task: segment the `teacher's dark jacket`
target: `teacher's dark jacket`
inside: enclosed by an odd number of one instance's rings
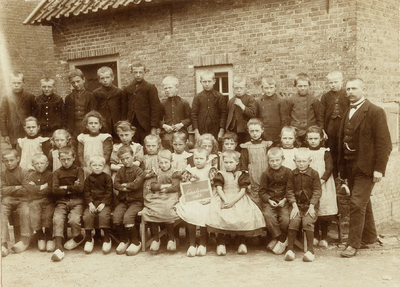
[[[160,124],[162,109],[158,94],[157,88],[153,85],[143,80],[138,83],[134,81],[123,90],[123,118],[127,119],[131,124],[135,117],[141,126],[144,130],[149,131],[153,128],[159,128]]]
[[[378,171],[384,175],[391,150],[392,150],[392,145],[385,112],[382,108],[377,106],[366,100],[357,111],[358,115],[354,127],[353,141],[355,145],[357,166],[361,169],[362,172],[368,176],[373,176],[373,171]],[[349,118],[350,107],[345,113],[341,122],[341,126],[339,134],[339,159],[338,168],[341,173],[344,174],[345,166],[345,162],[343,148],[344,131],[346,120]]]

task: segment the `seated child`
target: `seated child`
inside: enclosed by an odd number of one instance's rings
[[[283,152],[284,158],[282,165],[291,169],[292,170],[296,168],[296,165],[294,161],[294,155],[299,145],[297,142],[297,132],[295,127],[290,126],[286,126],[282,128],[281,135],[281,147]]]
[[[305,148],[299,148],[295,154],[296,169],[290,172],[287,184],[287,198],[288,202],[292,207],[290,217],[288,235],[288,250],[285,255],[284,259],[287,261],[293,261],[295,257],[294,248],[294,243],[298,231],[302,228],[306,234],[307,244],[307,251],[303,257],[303,262],[312,262],[315,258],[313,246],[314,232],[314,224],[317,219],[319,200],[321,196],[321,184],[318,172],[310,167],[311,159],[310,151]]]
[[[288,232],[290,208],[286,198],[286,185],[291,169],[288,168],[282,165],[284,158],[282,148],[274,147],[268,151],[268,158],[269,168],[262,174],[261,181],[261,185],[259,193],[262,204],[262,209],[264,216],[268,233],[271,235],[272,239],[267,246],[267,249],[271,251],[275,254],[281,254],[285,251],[287,244],[287,232]]]
[[[232,151],[236,151],[236,150],[238,143],[238,138],[236,134],[232,132],[226,132],[222,138],[222,152],[218,152],[219,160],[219,170],[221,171],[225,171],[224,161],[223,160],[222,153],[229,150]],[[241,166],[239,161],[239,167]],[[240,158],[240,154],[238,151],[239,156]]]
[[[193,154],[186,151],[188,140],[188,138],[187,133],[182,132],[178,131],[173,134],[172,140],[172,144],[174,152],[172,154],[172,168],[173,170],[183,172],[187,166],[188,164],[192,166],[193,166]]]
[[[114,183],[114,190],[120,202],[114,210],[113,219],[113,224],[117,230],[120,242],[116,249],[116,253],[120,255],[126,253],[126,255],[131,256],[137,254],[141,247],[141,243],[138,238],[138,233],[135,226],[137,214],[143,209],[143,183],[144,177],[143,170],[133,164],[134,160],[133,151],[129,146],[122,146],[118,152],[118,156],[124,166],[117,172]]]
[[[88,206],[85,210],[83,216],[83,220],[86,234],[84,250],[87,255],[93,251],[94,244],[94,240],[92,236],[92,231],[95,227],[95,218],[98,217],[98,227],[103,230],[104,234],[102,249],[104,254],[108,254],[111,250],[111,239],[109,233],[111,214],[111,209],[113,190],[113,183],[110,175],[104,173],[105,159],[100,156],[94,156],[90,158],[90,166],[92,173],[85,179],[84,186],[84,196],[86,205]]]
[[[34,169],[32,165],[32,158],[35,154],[43,152],[42,145],[50,139],[48,138],[39,136],[40,127],[36,118],[32,117],[29,117],[25,119],[24,129],[26,133],[27,137],[17,139],[17,151],[21,154],[21,158],[20,165],[23,169],[31,170],[33,171]]]
[[[328,247],[327,237],[329,224],[334,218],[338,211],[335,182],[332,173],[334,164],[333,163],[329,148],[325,148],[323,139],[324,133],[321,127],[315,126],[310,126],[306,132],[306,140],[308,144],[312,160],[310,166],[317,171],[320,177],[322,189],[322,194],[320,200],[318,214],[318,219],[315,224],[314,235],[314,245],[318,245],[322,247]]]
[[[240,154],[233,150],[228,150],[222,153],[223,160],[226,171],[219,171],[214,179],[214,183],[217,189],[217,193],[212,197],[206,222],[208,231],[217,233],[217,255],[226,255],[225,240],[225,234],[233,234],[238,236],[240,244],[238,248],[238,254],[247,254],[247,249],[245,242],[245,236],[260,236],[265,225],[264,218],[261,211],[246,193],[250,181],[248,173],[238,170],[238,168]]]
[[[190,257],[206,255],[206,246],[208,238],[208,235],[206,227],[206,221],[209,211],[210,200],[194,201],[186,202],[182,195],[176,207],[177,213],[181,219],[187,222],[189,237],[189,247],[187,251],[187,256]],[[182,177],[182,181],[194,181],[210,179],[212,181],[217,171],[214,167],[211,166],[209,159],[209,151],[200,147],[193,150],[194,167],[188,167]],[[196,250],[196,227],[200,225],[200,242]]]
[[[113,173],[113,178],[115,178],[115,174],[120,168],[124,166],[120,161],[117,155],[119,148],[123,146],[129,146],[133,149],[134,160],[133,164],[137,166],[141,165],[144,159],[143,147],[138,143],[133,142],[133,138],[136,132],[136,128],[127,121],[120,121],[115,124],[114,128],[121,142],[122,143],[114,143],[110,161],[111,165],[111,170]]]
[[[59,149],[66,146],[71,147],[71,137],[68,131],[63,129],[59,129],[55,131],[54,132],[51,139],[51,141],[52,147],[48,154],[49,164],[49,170],[54,171],[58,169],[62,166],[61,163],[59,159]]]
[[[29,193],[30,201],[29,208],[30,206],[30,213],[31,227],[36,233],[38,240],[38,247],[39,251],[54,252],[55,245],[54,244],[52,226],[53,228],[53,217],[55,206],[52,190],[52,172],[47,169],[48,165],[48,159],[44,154],[40,153],[32,156],[32,164],[35,170],[29,174],[29,185],[27,188]],[[45,231],[43,234],[43,227]]]
[[[78,141],[78,155],[79,161],[85,173],[86,178],[91,172],[90,166],[89,162],[91,157],[96,155],[103,156],[106,161],[105,172],[111,175],[110,164],[109,166],[113,142],[110,134],[100,132],[104,124],[104,120],[102,116],[98,111],[92,111],[85,115],[83,120],[83,124],[89,132],[89,134],[80,134],[77,139]]]
[[[250,196],[255,203],[261,208],[261,204],[259,196],[260,182],[262,173],[267,170],[268,166],[267,149],[272,145],[272,141],[266,141],[262,140],[263,129],[263,125],[261,121],[256,118],[252,118],[247,122],[248,131],[252,140],[241,145],[241,171],[248,171],[250,176],[251,186]]]
[[[195,148],[200,148],[198,147],[204,148],[207,152],[208,153],[207,160],[207,167],[213,167],[217,168],[218,166],[218,154],[217,156],[218,150],[218,143],[217,141],[212,134],[205,133],[205,134],[200,135],[197,140],[195,146]]]
[[[84,238],[81,232],[81,219],[84,209],[83,187],[84,179],[84,173],[81,167],[74,166],[74,162],[76,154],[72,147],[62,147],[59,151],[59,158],[63,166],[53,172],[53,180],[52,189],[54,196],[55,194],[56,206],[53,218],[53,232],[55,239],[55,250],[51,258],[54,261],[61,261],[65,256],[62,244],[64,233],[65,222],[68,218],[68,224],[71,228],[72,238],[64,244],[64,249],[71,250],[78,246],[83,242]]]
[[[27,188],[29,180],[27,171],[21,168],[19,165],[20,158],[16,150],[12,149],[6,149],[2,154],[2,161],[5,167],[5,169],[1,171],[1,206],[2,222],[1,226],[2,232],[2,257],[7,256],[9,252],[8,247],[8,241],[10,241],[9,230],[8,226],[9,222],[9,218],[15,211],[18,213],[19,223],[21,230],[21,240],[10,248],[16,253],[24,252],[29,245],[31,226],[30,228],[29,209],[29,196]]]
[[[151,182],[150,192],[144,195],[144,207],[142,214],[143,218],[150,223],[150,227],[153,239],[150,248],[151,251],[158,251],[160,247],[159,228],[159,223],[166,223],[167,233],[168,237],[167,250],[172,251],[176,251],[176,243],[174,235],[174,222],[179,218],[174,208],[179,200],[180,178],[180,172],[172,170],[172,154],[170,150],[160,150],[157,155],[159,167],[156,171],[156,182]]]

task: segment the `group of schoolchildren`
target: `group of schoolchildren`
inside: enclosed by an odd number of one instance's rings
[[[177,250],[175,222],[181,218],[185,224],[189,246],[187,257],[206,256],[209,234],[215,235],[218,255],[225,255],[227,236],[237,236],[239,254],[247,254],[246,238],[260,236],[266,227],[270,240],[266,248],[276,254],[284,254],[284,260],[291,261],[295,259],[294,244],[298,231],[304,230],[308,249],[302,260],[310,263],[315,258],[313,244],[328,247],[327,237],[329,221],[338,213],[334,180],[335,143],[330,145],[338,131],[337,122],[347,107],[340,105],[344,97],[341,72],[333,72],[328,75],[331,91],[323,96],[321,102],[309,93],[310,79],[306,74],[299,74],[295,80],[297,94],[287,99],[281,98],[276,92],[275,82],[270,76],[262,79],[263,96],[257,100],[247,93],[246,77],[234,76],[234,97],[228,101],[223,95],[213,89],[216,77],[212,71],[202,73],[200,80],[204,90],[195,96],[191,108],[188,102],[178,96],[179,82],[176,77],[167,76],[162,83],[167,99],[149,109],[160,109],[159,130],[147,132],[138,116],[125,121],[123,117],[130,113],[116,110],[122,91],[112,84],[114,77],[111,68],[103,67],[98,70],[98,78],[102,86],[92,94],[84,89],[85,79],[80,69],[72,70],[68,77],[74,91],[60,102],[54,92],[54,79],[42,79],[43,94],[36,98],[35,116],[25,118],[24,129],[27,137],[17,139],[16,149],[7,149],[2,154],[2,161],[5,167],[1,174],[2,186],[2,257],[7,256],[9,239],[8,220],[13,215],[14,228],[19,228],[21,237],[11,248],[16,254],[28,248],[33,231],[36,235],[39,251],[52,252],[52,261],[61,261],[66,252],[84,243],[84,253],[92,253],[94,246],[94,236],[100,229],[103,240],[102,250],[105,255],[112,250],[112,238],[117,242],[116,253],[132,256],[138,253],[144,243],[139,241],[138,213],[148,222],[153,240],[149,249],[156,253],[160,247],[160,228],[167,228],[167,251]],[[211,198],[186,202],[180,191],[180,182],[193,182],[209,179],[213,188]],[[196,146],[190,146],[187,127],[193,125]],[[132,70],[142,72],[135,81],[142,79],[146,68],[140,64]],[[65,240],[67,223],[71,229],[71,239]],[[135,97],[132,105],[141,105]],[[83,223],[85,235],[80,232]],[[327,137],[329,147],[324,146]]]

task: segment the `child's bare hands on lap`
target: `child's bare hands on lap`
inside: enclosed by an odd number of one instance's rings
[[[284,207],[287,201],[287,199],[285,198],[281,200],[280,200],[278,204],[276,204],[280,207]]]
[[[271,206],[273,207],[277,207],[278,205],[276,202],[270,199],[268,201]]]
[[[99,204],[97,208],[97,212],[99,212],[99,213],[104,209],[105,205],[106,204],[102,203],[100,204]]]
[[[96,213],[96,209],[97,210],[93,203],[91,201],[89,204],[89,212],[93,214]]]
[[[314,205],[311,204],[308,209],[306,213],[306,215],[308,214],[313,218],[315,218],[316,214],[316,212],[314,208]]]
[[[299,215],[299,210],[297,204],[294,204],[293,208],[290,215],[290,219],[292,219]]]

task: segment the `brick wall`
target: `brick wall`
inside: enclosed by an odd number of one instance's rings
[[[6,73],[11,70],[17,70],[22,72],[25,76],[26,89],[37,95],[40,91],[40,79],[44,76],[52,76],[55,70],[54,65],[53,43],[52,39],[51,28],[47,26],[40,27],[38,26],[26,26],[22,24],[26,17],[30,14],[40,1],[36,0],[27,1],[23,0],[13,0],[11,1],[0,1],[0,17],[1,29],[4,36],[3,48],[8,51],[9,58],[8,59],[9,67],[5,67],[5,54],[2,50],[3,70]],[[5,80],[2,76],[2,79],[6,85],[7,74]]]

